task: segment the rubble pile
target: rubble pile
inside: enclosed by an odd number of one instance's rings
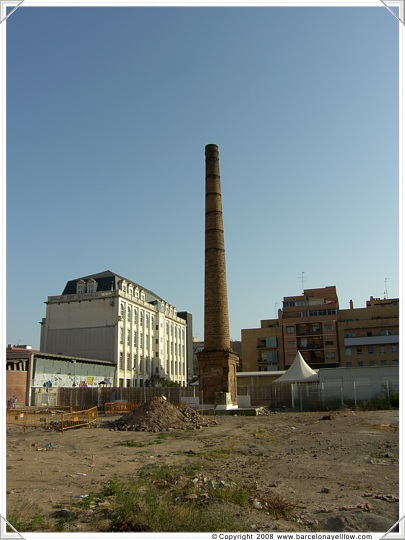
[[[196,411],[188,407],[180,408],[168,402],[166,398],[162,396],[157,396],[126,414],[110,424],[113,430],[138,431],[151,431],[156,432],[165,431],[173,429],[197,429],[212,424],[216,424],[215,420],[207,420]]]

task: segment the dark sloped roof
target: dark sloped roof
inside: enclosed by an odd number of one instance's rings
[[[76,294],[76,285],[79,280],[87,281],[91,279],[96,280],[98,284],[97,291],[106,291],[118,289],[118,281],[124,280],[135,285],[145,292],[146,300],[150,302],[157,300],[163,301],[163,299],[151,291],[136,283],[129,279],[114,273],[108,270],[102,272],[86,276],[82,276],[72,280],[68,281],[62,293],[62,295]]]

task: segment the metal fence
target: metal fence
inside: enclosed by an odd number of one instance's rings
[[[378,396],[390,398],[391,392],[398,392],[398,382],[394,380],[371,379],[363,377],[349,380],[327,379],[321,382],[281,383],[276,383],[265,386],[250,386],[238,387],[238,396],[240,403],[240,407],[247,406],[257,407],[264,406],[276,409],[284,408],[302,410],[321,410],[341,408],[345,406],[356,406],[364,400],[369,400]],[[118,414],[127,412],[139,404],[147,402],[156,396],[164,396],[170,402],[174,404],[184,403],[202,411],[206,406],[203,393],[196,387],[149,387],[127,388],[113,387],[91,388],[55,388],[56,394],[56,402],[59,409],[66,407],[72,411],[77,410],[83,410],[95,407],[107,414]],[[8,411],[11,415],[14,411]]]
[[[251,406],[267,406],[274,409],[286,408],[311,411],[343,408],[347,406],[360,406],[363,402],[378,398],[386,398],[389,404],[392,394],[399,391],[398,384],[394,381],[364,381],[355,380],[337,382],[329,381],[321,382],[277,383],[267,386],[238,387],[238,395],[250,396]]]
[[[61,405],[80,408],[84,409],[96,406],[101,410],[105,410],[106,403],[108,411],[110,406],[108,404],[121,402],[136,403],[138,404],[147,402],[156,396],[165,396],[170,403],[180,403],[195,399],[201,403],[201,393],[194,387],[143,387],[131,388],[109,387],[101,388],[58,388],[57,399],[57,403]]]

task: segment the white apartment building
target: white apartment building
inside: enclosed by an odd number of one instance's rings
[[[68,281],[61,296],[49,296],[46,305],[46,315],[41,324],[40,350],[43,352],[83,357],[109,361],[116,366],[114,381],[114,386],[129,387],[154,385],[159,379],[168,379],[183,386],[187,385],[187,324],[185,319],[178,317],[176,308],[155,294],[130,280],[109,271],[95,274]]]

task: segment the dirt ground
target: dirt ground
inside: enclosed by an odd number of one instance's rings
[[[162,440],[161,431],[124,431],[115,429],[101,416],[98,427],[74,429],[64,432],[29,429],[24,433],[19,426],[7,426],[7,516],[23,508],[26,514],[40,510],[46,515],[80,500],[81,495],[99,492],[104,484],[115,475],[124,478],[134,477],[139,469],[149,464],[180,464],[199,459],[206,479],[218,482],[235,481],[247,487],[253,495],[249,517],[254,531],[343,531],[386,532],[399,518],[399,411],[342,411],[330,413],[312,412],[278,412],[257,416],[204,416],[206,425],[192,429],[168,429],[166,438]],[[277,494],[292,508],[288,517],[276,519],[267,511],[266,502]],[[75,524],[75,530],[90,531],[84,520]],[[116,443],[135,442],[138,446],[123,446]]]

